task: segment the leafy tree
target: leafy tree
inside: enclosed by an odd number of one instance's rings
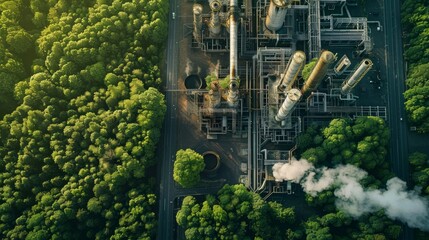
[[[318,58],[314,58],[310,60],[309,63],[306,64],[303,69],[302,74],[303,79],[306,81],[310,75],[316,65],[316,64],[318,60]]]
[[[216,197],[210,195],[206,196],[206,202],[198,203],[194,197],[190,196],[185,197],[181,207],[176,216],[176,220],[179,225],[184,228],[186,239],[298,239],[302,237],[301,232],[293,230],[298,228],[295,222],[295,214],[293,208],[285,208],[280,204],[273,202],[266,203],[258,194],[248,191],[244,185],[225,185],[218,193]]]
[[[200,174],[205,166],[203,156],[190,149],[185,150],[181,149],[176,152],[176,159],[174,163],[173,177],[175,181],[179,183],[182,187],[190,187],[195,186],[199,182],[200,178]]]
[[[0,191],[1,239],[151,239],[155,237],[156,222],[155,210],[157,206],[154,190],[155,181],[147,172],[156,162],[155,149],[160,137],[160,130],[166,109],[164,97],[157,89],[161,82],[159,65],[166,33],[166,20],[169,4],[165,1],[121,1],[117,0],[99,1],[91,0],[77,1],[18,0],[0,2],[0,49],[0,69],[2,85],[0,101],[6,102],[15,96],[19,103],[0,122]],[[145,23],[151,26],[142,34],[141,29]],[[31,53],[35,46],[37,41],[37,51]],[[36,13],[40,21],[36,25]],[[23,44],[19,49],[14,44]],[[25,46],[27,52],[22,54]]]

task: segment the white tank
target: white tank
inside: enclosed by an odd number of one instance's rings
[[[369,59],[363,59],[355,71],[345,80],[341,89],[341,94],[346,94],[350,92],[360,81],[372,67],[373,65],[372,61]]]
[[[335,71],[336,75],[340,75],[345,71],[347,70],[351,63],[349,59],[345,54],[340,60],[338,63],[334,68],[334,73]]]
[[[288,0],[271,0],[270,3],[266,18],[265,24],[268,29],[274,32],[280,29],[282,26],[285,19],[286,14],[287,10]]]
[[[299,89],[292,89],[288,91],[287,96],[285,100],[279,110],[278,113],[275,118],[276,121],[280,122],[290,115],[294,109],[296,105],[299,101],[302,95]]]
[[[283,76],[280,81],[280,85],[279,83],[278,88],[280,91],[286,91],[290,89],[294,83],[300,71],[305,63],[306,59],[305,53],[301,51],[296,51],[292,57],[290,58],[288,66],[285,70]]]

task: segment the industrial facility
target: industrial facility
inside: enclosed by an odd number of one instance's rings
[[[245,167],[239,180],[252,190],[269,194],[276,192],[292,193],[289,183],[276,183],[272,175],[272,166],[278,162],[286,163],[291,159],[296,148],[296,139],[310,124],[326,122],[339,117],[355,118],[361,116],[377,116],[386,119],[386,105],[359,105],[359,86],[373,69],[374,63],[372,57],[373,45],[370,24],[376,24],[379,31],[379,23],[368,21],[366,17],[354,16],[358,1],[348,0],[203,0],[192,3],[192,25],[188,37],[191,43],[189,48],[213,59],[214,69],[207,69],[205,75],[198,75],[200,79],[206,80],[206,88],[191,88],[186,90],[188,102],[195,106],[199,127],[209,141],[220,141],[226,138],[238,139],[247,144]]]

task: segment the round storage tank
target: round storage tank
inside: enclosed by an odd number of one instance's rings
[[[215,152],[211,151],[207,151],[202,154],[204,159],[205,165],[204,173],[205,172],[211,174],[215,174],[218,169],[219,169],[220,165],[220,156]]]
[[[203,86],[203,82],[199,75],[193,74],[185,78],[185,87],[188,89],[201,89]]]

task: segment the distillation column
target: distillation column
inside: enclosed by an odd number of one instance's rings
[[[238,63],[237,38],[238,26],[237,28],[238,12],[237,0],[230,0],[230,17],[229,19],[230,27],[230,81],[228,95],[227,99],[229,107],[236,107],[238,102],[238,84],[237,80],[238,76],[237,69]]]
[[[287,94],[287,96],[279,110],[277,115],[275,116],[275,120],[278,122],[280,122],[284,120],[286,118],[290,116],[296,105],[299,101],[302,95],[300,91],[297,89],[291,89]]]
[[[212,108],[216,108],[220,106],[221,100],[221,89],[219,85],[218,81],[215,81],[211,83],[209,93],[208,92],[209,97],[210,107]]]
[[[212,11],[211,15],[211,19],[209,25],[210,34],[212,37],[216,37],[220,34],[221,30],[221,24],[219,14],[220,9],[221,11],[221,6],[220,2],[216,1],[212,1],[210,5]]]
[[[193,20],[194,28],[193,35],[195,39],[197,42],[201,42],[202,21],[202,12],[203,10],[202,5],[198,4],[194,4],[193,7],[193,15],[194,19]]]
[[[341,91],[342,94],[346,94],[350,92],[360,81],[372,67],[373,65],[372,61],[369,59],[363,59],[356,70],[344,81],[342,86]]]
[[[327,72],[330,65],[334,62],[336,57],[335,56],[332,52],[328,51],[323,51],[314,68],[305,83],[301,90],[303,94],[305,94],[316,90],[319,85],[321,81],[325,76]]]
[[[287,10],[287,5],[289,4],[289,0],[271,0],[270,3],[265,22],[266,27],[270,30],[274,32],[280,29],[282,26],[285,19],[286,14]]]
[[[279,83],[278,88],[279,91],[286,91],[290,89],[294,83],[300,71],[305,63],[306,57],[304,52],[300,51],[296,51],[290,59],[289,62]]]

